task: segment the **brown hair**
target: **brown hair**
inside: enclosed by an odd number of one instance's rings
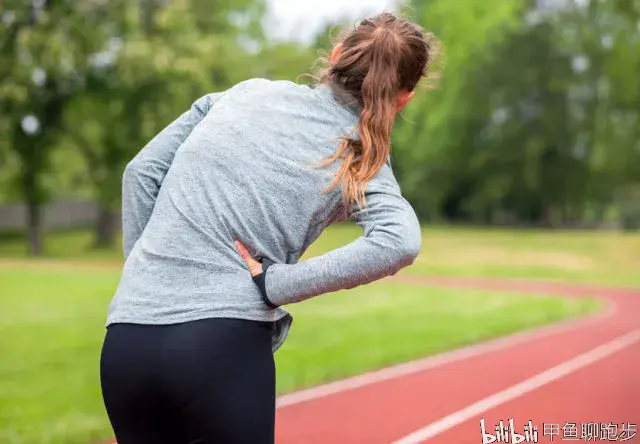
[[[377,16],[363,20],[341,40],[342,49],[337,61],[320,75],[320,81],[345,92],[359,103],[361,110],[357,131],[360,138],[343,137],[336,152],[318,166],[324,167],[340,159],[344,159],[335,178],[326,191],[331,191],[344,181],[343,196],[349,207],[353,202],[366,207],[365,192],[368,183],[384,165],[390,153],[391,132],[394,124],[398,102],[398,94],[403,91],[410,92],[414,90],[422,77],[426,77],[431,48],[427,37],[419,26],[389,13],[384,13]]]

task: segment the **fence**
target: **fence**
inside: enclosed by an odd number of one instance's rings
[[[95,202],[87,201],[60,201],[44,206],[42,216],[44,230],[61,229],[82,226],[88,226],[92,225],[96,222],[98,215],[98,206]],[[27,210],[26,205],[18,203],[19,204],[4,205],[0,206],[0,231],[23,230],[27,223]]]

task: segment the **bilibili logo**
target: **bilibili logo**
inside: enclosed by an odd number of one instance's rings
[[[523,426],[521,434],[516,429],[514,419],[510,418],[506,424],[501,419],[499,422],[494,428],[495,433],[489,433],[487,430],[484,419],[480,419],[480,423],[482,435],[482,444],[501,443],[508,443],[512,444],[525,443],[538,443],[538,433],[537,426],[533,425],[532,421],[528,421],[528,423]]]

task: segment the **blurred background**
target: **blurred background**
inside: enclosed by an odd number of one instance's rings
[[[97,362],[106,309],[118,281],[121,252],[119,205],[123,167],[146,142],[203,94],[222,90],[253,76],[310,83],[302,74],[312,72],[319,54],[331,49],[331,38],[360,19],[386,10],[404,14],[435,35],[442,47],[427,89],[419,93],[397,121],[393,136],[392,164],[403,191],[424,224],[424,253],[403,274],[510,277],[631,286],[640,286],[640,89],[640,0],[414,0],[398,2],[379,0],[1,0],[0,5],[0,433],[0,443],[85,443],[111,436],[99,393]],[[285,392],[598,309],[597,302],[468,291],[441,290],[377,283],[367,288],[327,295],[292,308],[298,320],[288,344],[278,354],[279,392]],[[305,256],[316,255],[354,239],[360,232],[351,226],[336,226],[327,231]],[[326,319],[340,311],[342,328],[326,330]],[[372,324],[381,319],[390,327],[384,336]]]

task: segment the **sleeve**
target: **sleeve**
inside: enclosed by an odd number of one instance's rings
[[[122,182],[122,225],[124,255],[126,259],[145,228],[153,210],[158,193],[164,178],[172,163],[176,152],[195,127],[204,117],[215,103],[225,93],[213,93],[201,97],[192,104],[191,108],[166,127],[149,142],[125,167]]]
[[[349,244],[322,255],[295,264],[263,263],[263,273],[254,278],[262,293],[263,299],[272,308],[282,305],[299,302],[318,295],[343,289],[350,289],[395,274],[401,269],[413,263],[418,255],[422,246],[421,229],[417,216],[411,206],[403,197],[388,163],[369,184],[366,191],[367,207],[363,209],[355,207],[352,217],[363,230],[363,235]]]

